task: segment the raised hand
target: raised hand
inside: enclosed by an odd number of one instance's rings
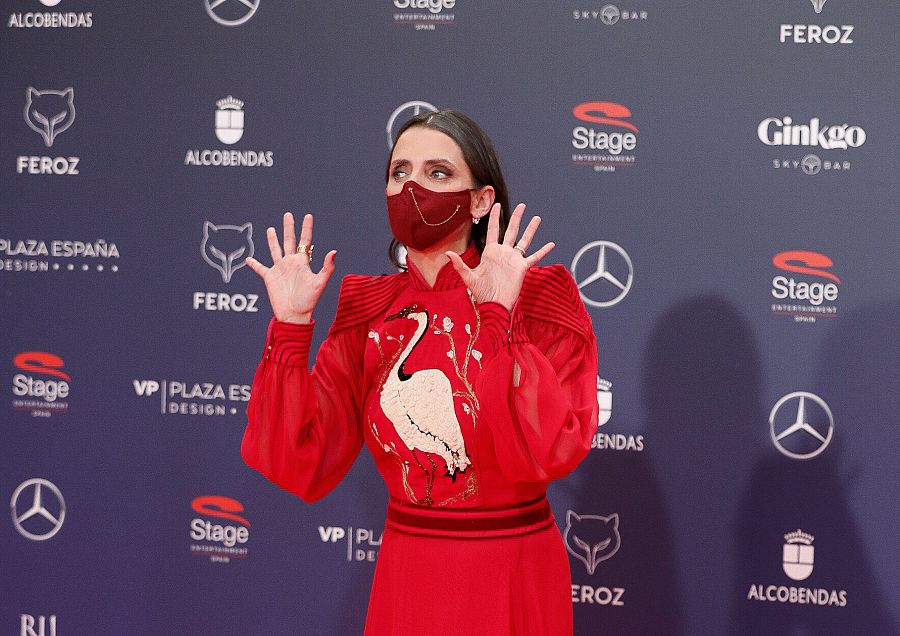
[[[555,243],[549,241],[534,253],[526,256],[527,250],[541,221],[539,216],[533,217],[525,229],[520,240],[516,242],[521,220],[526,206],[520,203],[513,211],[502,242],[498,242],[500,221],[500,205],[496,202],[490,211],[486,242],[479,265],[471,270],[455,252],[449,251],[446,254],[477,302],[497,302],[511,311],[518,297],[527,271],[555,247]]]
[[[332,250],[326,254],[322,267],[318,273],[313,273],[310,267],[311,256],[307,251],[299,250],[295,235],[294,219],[292,213],[286,212],[283,217],[283,248],[279,244],[276,230],[272,227],[267,228],[266,236],[273,261],[272,267],[266,267],[252,257],[245,259],[246,264],[263,279],[275,317],[280,321],[298,323],[310,323],[312,312],[328,281],[335,268],[334,263],[336,250]],[[299,242],[300,247],[312,245],[313,216],[307,213],[303,219]]]

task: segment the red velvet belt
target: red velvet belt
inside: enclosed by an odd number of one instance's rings
[[[531,533],[548,527],[555,522],[546,495],[537,499],[508,507],[495,509],[484,509],[430,508],[405,504],[393,499],[389,501],[386,519],[386,527],[399,532],[421,535],[458,538],[490,538],[516,536]]]

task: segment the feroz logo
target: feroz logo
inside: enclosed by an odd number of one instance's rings
[[[243,134],[244,126],[244,112],[242,109],[245,103],[229,95],[225,98],[221,99],[216,102],[217,108],[215,115],[215,130],[217,138],[223,143],[228,144],[233,144],[240,140]]]
[[[566,526],[563,532],[564,542],[568,553],[584,565],[588,576],[593,576],[600,563],[611,558],[618,552],[621,542],[619,531],[619,516],[616,512],[606,516],[598,515],[580,515],[569,509],[566,515]],[[626,588],[602,586],[596,587],[591,584],[580,584],[572,583],[572,603],[585,603],[619,607],[625,604],[623,598]]]
[[[55,413],[65,413],[68,409],[68,403],[63,400],[69,397],[71,377],[63,370],[64,360],[58,356],[49,352],[30,351],[17,354],[13,359],[13,364],[21,371],[13,376],[12,390],[17,399],[12,402],[16,410],[29,411],[33,417],[49,417]]]
[[[822,11],[827,0],[811,0],[815,13],[818,14],[822,13]]]
[[[396,140],[395,135],[397,131],[406,121],[422,112],[436,112],[440,109],[428,102],[419,100],[414,100],[403,103],[393,111],[388,119],[386,128],[388,149],[392,149]]]
[[[573,108],[572,113],[575,118],[590,125],[578,125],[573,128],[571,144],[576,150],[589,151],[593,154],[572,153],[572,163],[580,165],[591,165],[596,172],[614,172],[616,167],[634,165],[636,160],[634,154],[623,154],[632,152],[636,148],[638,128],[627,119],[633,114],[626,106],[611,102],[593,101],[580,103]],[[604,128],[597,129],[597,124]]]
[[[392,0],[394,9],[404,9],[409,11],[393,13],[394,25],[413,25],[414,30],[434,31],[437,25],[455,25],[455,14],[446,10],[451,10],[455,8],[456,0]]]
[[[40,478],[32,478],[20,484],[13,493],[11,499],[11,508],[13,524],[19,533],[24,537],[34,541],[42,541],[50,539],[58,533],[62,526],[65,518],[65,502],[59,489],[50,481]]]
[[[272,167],[274,163],[273,151],[269,150],[200,149],[187,149],[185,156],[184,165],[189,166],[260,167]],[[242,139],[245,129],[245,120],[244,101],[230,95],[216,101],[215,122],[214,128],[217,139],[223,144],[232,145]]]
[[[813,571],[814,557],[813,535],[808,534],[799,530],[784,535],[785,541],[783,548],[783,558],[782,563],[785,574],[795,581],[801,581],[807,579]]]
[[[792,459],[807,460],[816,457],[826,449],[833,437],[834,419],[828,404],[821,398],[815,394],[803,391],[797,391],[786,395],[779,399],[771,410],[769,418],[770,435],[773,443],[779,452]]]
[[[259,7],[260,0],[204,0],[204,5],[208,14],[215,22],[228,27],[238,26],[243,24],[253,17]]]
[[[582,299],[589,305],[600,308],[610,307],[623,300],[630,290],[633,279],[633,266],[630,258],[623,248],[611,241],[599,240],[585,245],[576,253],[571,266],[572,275],[576,281]],[[597,249],[596,266],[582,267],[581,278],[578,272],[578,265],[582,257]],[[591,272],[585,276],[585,270]]]
[[[216,521],[220,519],[235,522],[240,525],[215,523],[201,517],[194,517],[190,523],[190,538],[200,543],[191,544],[190,549],[192,554],[208,556],[212,562],[228,563],[232,557],[243,558],[247,556],[249,550],[244,546],[249,540],[250,521],[235,513],[244,512],[244,506],[237,500],[222,496],[209,495],[197,497],[191,501],[191,507],[194,512],[205,517],[211,517]]]
[[[75,121],[74,89],[70,87],[60,90],[40,90],[27,86],[24,110],[24,118],[27,126],[39,134],[47,148],[53,147],[58,135],[70,128]],[[16,160],[17,174],[78,175],[79,157],[53,156],[31,156],[19,155]]]
[[[772,259],[772,264],[786,274],[779,274],[773,277],[771,285],[771,296],[780,302],[771,304],[772,315],[792,316],[795,322],[815,323],[818,317],[836,317],[837,311],[836,303],[839,293],[840,278],[829,270],[834,264],[828,256],[817,252],[802,250],[791,250],[778,253]],[[807,281],[805,277],[813,277],[819,280]],[[794,274],[803,274],[799,280]]]
[[[853,36],[854,25],[848,25],[790,24],[780,24],[779,39],[781,43],[808,44],[854,44]],[[821,14],[827,0],[810,0],[816,14]]]
[[[254,255],[254,244],[252,238],[252,224],[248,222],[242,225],[216,225],[206,220],[203,226],[203,234],[201,242],[201,255],[204,261],[219,272],[223,283],[229,284],[235,272],[245,266],[245,259]],[[260,297],[256,294],[234,293],[222,291],[193,291],[192,305],[194,310],[235,312],[240,313],[255,313],[259,311],[257,304]]]

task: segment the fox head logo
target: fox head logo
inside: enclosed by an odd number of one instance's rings
[[[573,556],[585,564],[589,575],[593,574],[599,563],[610,558],[618,551],[620,544],[620,536],[618,530],[619,517],[617,512],[605,517],[597,515],[579,515],[569,509],[566,518],[567,524],[564,533],[564,538],[567,551]]]
[[[203,227],[203,237],[201,245],[201,253],[204,260],[221,273],[224,282],[228,283],[236,270],[245,266],[244,259],[254,255],[254,245],[252,239],[252,224],[248,222],[241,226],[227,225],[215,225],[207,221]]]
[[[51,90],[40,91],[32,87],[28,87],[26,91],[26,103],[24,111],[25,120],[29,127],[41,134],[47,147],[52,146],[56,136],[70,127],[75,120],[74,95],[74,89],[70,87],[61,91]]]

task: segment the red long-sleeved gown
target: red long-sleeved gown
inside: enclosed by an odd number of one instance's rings
[[[254,378],[241,452],[245,462],[279,485],[309,502],[323,497],[344,477],[365,441],[387,486],[390,497],[386,526],[376,566],[366,622],[366,634],[563,634],[572,632],[571,580],[565,550],[545,497],[547,482],[567,475],[587,453],[597,426],[597,349],[591,323],[570,273],[561,265],[531,268],[512,314],[496,302],[476,303],[449,261],[440,271],[432,288],[410,261],[406,272],[381,276],[348,275],[342,281],[336,318],[309,371],[308,362],[313,326],[271,321],[266,349]],[[461,256],[473,268],[481,257],[472,244]]]

